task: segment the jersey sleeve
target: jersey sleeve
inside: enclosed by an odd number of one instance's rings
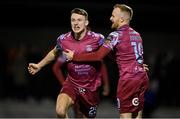
[[[95,52],[87,53],[77,54],[75,53],[73,57],[73,60],[76,61],[101,61],[111,50],[111,49],[105,46],[104,48],[105,43],[105,39],[103,35],[101,34],[99,34],[99,42],[98,42],[101,47],[96,51]]]
[[[60,35],[57,39],[57,42],[55,48],[59,51],[63,51],[62,47],[61,42],[64,38],[64,34]]]
[[[113,48],[119,41],[120,43],[119,39],[119,36],[122,35],[117,32],[111,32],[106,39],[106,40],[103,46],[108,48],[112,50],[113,50]]]
[[[55,47],[56,48],[58,52],[58,57],[59,55],[58,60],[61,61],[63,63],[65,63],[67,60],[66,56],[62,53],[64,51],[62,47],[62,41],[64,38],[64,34],[60,35],[57,39],[57,43]]]
[[[101,46],[97,51],[89,53],[75,54],[77,53],[74,54],[73,59],[75,61],[101,61],[111,50],[103,46]]]
[[[99,41],[98,42],[99,46],[102,46],[105,42],[105,37],[101,34],[99,34]]]

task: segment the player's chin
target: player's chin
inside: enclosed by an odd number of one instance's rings
[[[82,32],[77,31],[73,32],[76,34],[80,34]]]
[[[81,29],[75,30],[74,28],[73,32],[77,34],[81,33],[83,31]]]
[[[116,26],[113,24],[112,23],[111,29],[116,29]]]

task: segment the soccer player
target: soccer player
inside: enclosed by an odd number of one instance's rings
[[[102,61],[88,62],[77,62],[69,61],[71,62],[67,62],[67,66],[68,72],[66,80],[63,82],[63,86],[60,93],[57,98],[57,102],[56,107],[57,116],[63,118],[67,118],[67,112],[68,108],[72,105],[78,104],[80,110],[86,118],[93,118],[96,116],[97,108],[99,100],[99,88],[101,85],[101,75],[100,71],[101,69]],[[104,39],[103,35],[88,30],[88,24],[89,24],[87,12],[85,10],[78,8],[76,8],[71,11],[71,25],[72,31],[69,32],[64,34],[60,35],[57,40],[57,44],[55,48],[50,51],[40,62],[36,64],[34,63],[29,63],[28,69],[30,73],[30,74],[34,75],[36,73],[43,67],[55,59],[58,54],[59,54],[66,49],[68,49],[72,50],[77,53],[83,53],[95,51],[104,43]],[[63,54],[61,54],[61,58],[62,62],[66,62],[66,59]]]
[[[144,94],[147,89],[148,85],[148,77],[146,71],[144,70],[143,63],[144,62],[143,57],[143,49],[142,40],[140,34],[132,28],[129,25],[133,15],[133,9],[128,6],[124,4],[116,4],[112,12],[112,16],[110,18],[112,24],[111,28],[116,30],[115,31],[110,33],[107,38],[107,39],[104,44],[100,47],[98,51],[90,53],[83,53],[79,54],[77,53],[67,49],[67,52],[64,52],[68,60],[79,61],[96,61],[101,60],[112,50],[114,50],[117,64],[119,69],[119,79],[117,93],[117,101],[118,107],[120,114],[120,118],[142,118],[142,112],[144,104]]]
[[[62,86],[65,80],[65,77],[63,77],[67,75],[67,71],[66,65],[67,67],[67,63],[65,63],[61,60],[61,56],[59,57],[58,57],[56,61],[53,65],[53,72],[60,84],[61,89],[62,87]],[[82,118],[83,116],[81,112],[80,113],[79,108],[77,104],[72,106],[74,107],[72,108],[74,113],[75,118]],[[65,71],[64,72],[60,69],[64,69],[65,67],[66,69]]]
[[[67,61],[65,64],[62,60],[61,56],[59,57],[58,57],[56,61],[53,65],[53,72],[58,80],[60,84],[60,86],[62,86],[65,80],[65,78],[67,75]],[[110,88],[109,85],[108,75],[106,67],[104,63],[103,62],[101,66],[101,70],[100,72],[102,75],[103,90],[102,95],[104,96],[108,96],[109,94],[110,89],[108,88]],[[79,110],[78,107],[78,103],[77,105],[73,105],[73,109],[75,117],[76,118],[82,118],[82,114]],[[65,70],[62,70],[63,69]]]

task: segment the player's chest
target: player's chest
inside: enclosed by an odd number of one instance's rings
[[[91,52],[97,50],[99,47],[98,41],[91,39],[90,40],[82,41],[69,40],[67,41],[62,42],[62,47],[65,51],[65,49],[69,49],[75,51],[76,53],[80,53]]]

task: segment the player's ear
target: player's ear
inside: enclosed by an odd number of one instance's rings
[[[89,22],[87,19],[85,22],[86,27],[87,25],[88,27]]]
[[[124,17],[121,17],[120,21],[123,22],[124,21]]]

